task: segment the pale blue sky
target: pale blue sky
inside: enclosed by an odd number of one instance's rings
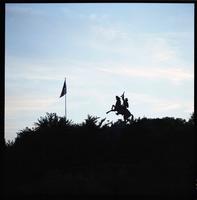
[[[105,114],[115,102],[115,95],[121,95],[124,90],[129,100],[131,113],[137,118],[145,116],[150,118],[170,116],[188,119],[193,111],[194,87],[194,4],[120,4],[97,4],[6,4],[6,17],[5,84],[5,139],[15,139],[17,131],[23,129],[27,126],[31,128],[40,116],[45,116],[45,112],[55,112],[60,116],[64,116],[64,98],[59,98],[65,76],[67,80],[67,118],[77,123],[82,123],[88,114],[115,121],[121,117],[113,113]]]

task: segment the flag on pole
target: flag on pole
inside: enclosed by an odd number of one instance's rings
[[[67,93],[66,80],[67,79],[65,79],[64,83],[60,97],[60,98],[66,94]]]

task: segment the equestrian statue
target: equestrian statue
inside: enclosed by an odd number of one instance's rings
[[[116,116],[117,115],[121,114],[122,115],[124,120],[126,123],[130,121],[130,122],[133,121],[134,117],[130,112],[128,109],[129,105],[128,100],[128,98],[124,98],[124,91],[123,94],[122,93],[121,98],[118,96],[116,96],[116,101],[115,105],[112,105],[111,110],[110,110],[107,112],[105,113],[108,114],[110,112],[116,112]],[[121,105],[121,99],[122,97],[122,102],[123,102]],[[131,116],[131,120],[130,118]]]

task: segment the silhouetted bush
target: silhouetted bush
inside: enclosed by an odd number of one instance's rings
[[[136,119],[133,122],[126,124],[121,120],[115,122],[105,123],[105,119],[88,115],[84,122],[80,124],[74,124],[73,122],[62,117],[58,117],[55,113],[47,113],[45,117],[40,117],[33,128],[26,128],[18,132],[15,141],[8,141],[6,145],[5,159],[6,191],[12,190],[14,194],[22,194],[31,190],[35,193],[41,193],[48,190],[56,192],[75,193],[91,193],[91,191],[98,193],[121,194],[133,194],[143,190],[143,194],[156,193],[165,194],[163,193],[174,194],[179,191],[183,194],[188,194],[192,191],[194,160],[194,115],[187,121],[183,119],[166,117],[161,119],[149,119],[145,117]],[[59,185],[63,189],[58,189],[55,185]]]

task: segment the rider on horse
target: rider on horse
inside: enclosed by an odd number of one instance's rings
[[[112,105],[111,110],[116,111],[117,111],[116,115],[117,113],[117,115],[121,113],[118,112],[119,111],[122,105],[121,106],[121,101],[120,97],[116,96],[116,104],[114,105]]]
[[[122,97],[123,105],[121,105],[125,108],[123,109],[127,109],[129,106],[128,102],[128,98],[124,98],[124,93],[120,96]]]
[[[122,98],[123,104],[121,104],[121,98],[117,96],[116,97],[116,104],[114,105],[112,105],[111,110],[106,113],[107,114],[112,111],[116,111],[116,114],[119,115],[119,114],[123,115],[124,119],[124,121],[128,122],[126,121],[128,121],[130,116],[131,116],[133,120],[133,116],[128,109],[129,105],[128,103],[128,99],[126,98],[124,98],[124,92],[121,96]]]

